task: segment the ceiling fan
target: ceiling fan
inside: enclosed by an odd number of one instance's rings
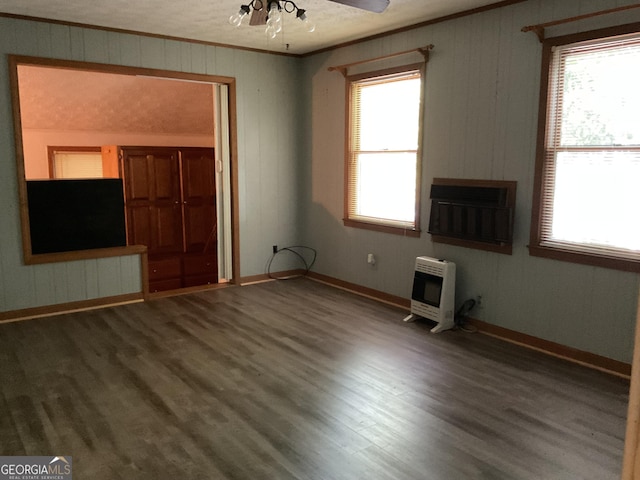
[[[297,7],[295,3],[289,0],[276,2],[272,0],[253,0],[249,5],[253,10],[250,20],[250,25],[264,25],[267,23],[268,15],[272,3],[276,3],[278,7],[290,13],[295,11],[298,18],[305,20],[305,10]],[[336,3],[376,13],[382,13],[388,6],[391,0],[328,0]]]
[[[386,9],[390,2],[390,0],[328,0],[334,2],[376,13],[382,13]]]

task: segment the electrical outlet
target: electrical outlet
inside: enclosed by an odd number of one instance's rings
[[[278,248],[277,245],[273,245],[272,248],[273,254],[276,254],[278,252]]]
[[[482,295],[477,295],[476,300],[476,305],[479,309],[480,308],[482,307],[482,303],[483,299]]]

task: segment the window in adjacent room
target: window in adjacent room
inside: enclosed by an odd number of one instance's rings
[[[348,146],[346,162],[346,174],[345,225],[408,235],[418,235],[421,126],[423,64],[348,77]]]
[[[544,132],[539,132],[539,140],[530,251],[534,255],[640,272],[640,126],[640,33],[576,41],[576,37],[560,37],[546,40],[544,58],[548,58],[548,79],[543,79],[543,102],[546,95],[546,107],[541,105]]]
[[[103,170],[103,160],[100,147],[49,147],[49,160],[50,178],[63,179],[100,178],[104,177]]]

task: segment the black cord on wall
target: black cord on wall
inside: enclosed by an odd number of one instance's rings
[[[477,328],[471,326],[467,326],[466,318],[470,312],[476,305],[476,301],[473,299],[468,299],[464,301],[455,314],[455,326],[459,329],[468,333],[475,333],[477,330]]]
[[[280,280],[285,280],[302,277],[307,275],[316,261],[317,251],[311,247],[300,245],[296,245],[278,249],[277,251],[272,254],[267,264],[267,274],[269,278]],[[271,265],[276,256],[285,251],[291,252],[300,259],[304,266],[304,274],[282,277],[276,277],[271,272]],[[299,250],[312,252],[312,258],[309,263]]]

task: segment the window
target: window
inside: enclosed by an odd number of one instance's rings
[[[546,41],[544,58],[548,58],[548,77],[542,90],[546,97],[546,107],[541,113],[545,129],[539,136],[536,182],[530,251],[534,255],[640,272],[640,134],[640,33],[610,37],[568,42],[569,36]]]
[[[422,64],[412,66],[348,77],[349,108],[348,113],[348,148],[346,162],[346,184],[345,225],[415,236],[419,235],[419,197],[422,89]]]
[[[104,177],[103,168],[103,160],[100,147],[48,147],[49,159],[50,178],[63,179],[98,178]]]

